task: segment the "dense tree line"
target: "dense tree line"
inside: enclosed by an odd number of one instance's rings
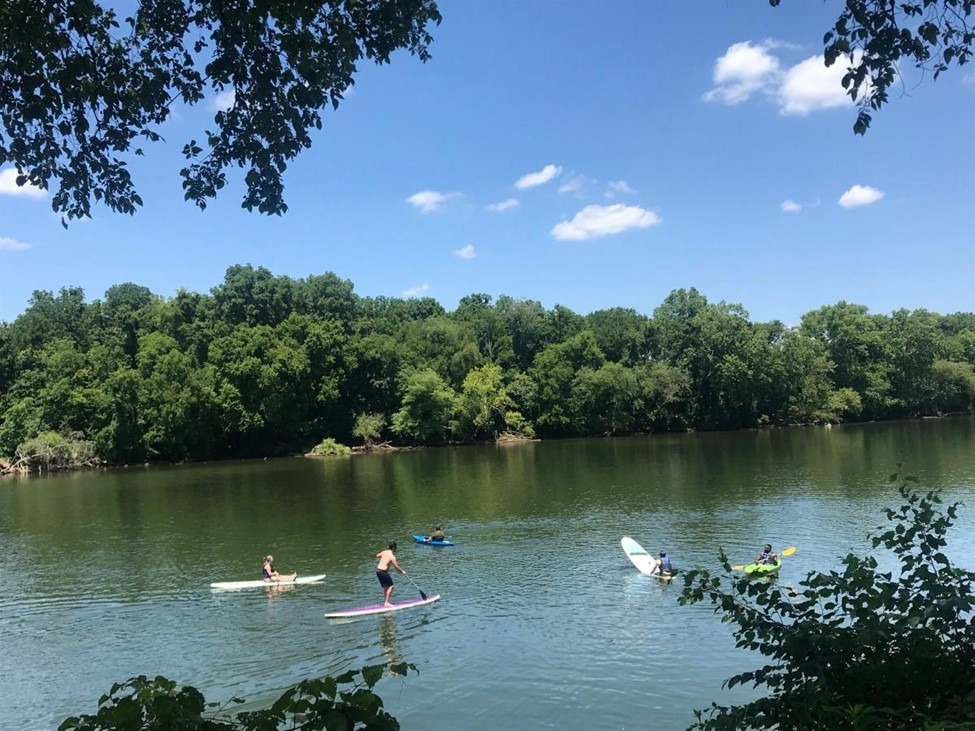
[[[11,323],[0,324],[0,455],[14,457],[19,446],[47,433],[91,443],[97,456],[111,462],[200,459],[278,454],[304,450],[327,436],[344,443],[387,440],[411,445],[486,440],[500,433],[562,437],[896,418],[971,411],[975,402],[975,313],[941,315],[922,310],[873,315],[863,306],[842,302],[807,313],[796,328],[777,322],[753,323],[740,305],[710,302],[694,289],[673,291],[650,316],[619,307],[581,315],[559,305],[549,310],[535,301],[475,294],[464,297],[451,313],[432,298],[408,299],[357,296],[352,283],[331,273],[295,279],[239,264],[208,295],[182,291],[169,300],[131,282],[111,287],[101,300],[87,302],[80,288],[35,292],[26,310]]]

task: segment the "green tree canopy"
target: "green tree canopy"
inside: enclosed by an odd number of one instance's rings
[[[780,322],[752,323],[740,305],[710,302],[694,289],[673,291],[650,317],[628,309],[610,308],[582,316],[558,305],[549,311],[535,301],[473,294],[450,313],[433,299],[361,298],[350,282],[328,272],[298,280],[244,264],[230,267],[223,281],[204,295],[181,291],[168,300],[132,282],[110,287],[102,299],[87,302],[80,288],[35,292],[28,308],[11,323],[0,323],[0,456],[9,461],[21,444],[48,431],[94,444],[99,459],[114,462],[304,453],[324,437],[369,440],[356,421],[361,414],[385,417],[387,426],[366,430],[374,441],[393,434],[403,444],[492,438],[496,434],[563,436],[645,433],[666,430],[734,428],[971,412],[975,406],[975,314],[898,310],[889,315],[870,314],[865,307],[842,302],[807,313],[798,328],[785,328]]]
[[[403,407],[393,415],[391,426],[392,431],[400,436],[426,443],[437,443],[445,441],[452,430],[458,409],[458,398],[456,392],[432,369],[424,369],[403,374]]]
[[[92,201],[101,201],[116,212],[133,213],[142,203],[127,165],[132,156],[143,154],[142,143],[161,140],[160,127],[170,116],[176,101],[192,106],[217,93],[229,94],[230,103],[214,115],[213,128],[182,148],[187,163],[181,172],[185,197],[203,208],[227,183],[227,168],[246,168],[243,207],[271,215],[286,211],[281,177],[289,161],[311,145],[311,132],[322,127],[322,110],[339,106],[364,58],[384,65],[395,50],[405,49],[426,62],[432,40],[427,28],[441,19],[435,0],[301,0],[294,2],[210,2],[206,0],[140,0],[128,16],[120,18],[112,4],[90,0],[11,0],[0,5],[0,165],[13,162],[19,173],[18,183],[57,188],[51,204],[64,220],[90,216]]]

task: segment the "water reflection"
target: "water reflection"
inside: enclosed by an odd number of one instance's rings
[[[293,583],[269,583],[263,587],[266,600],[270,603],[277,600],[281,595],[295,590],[297,586]]]
[[[400,651],[397,641],[395,622],[393,615],[389,614],[383,614],[381,618],[379,626],[379,637],[384,659],[387,664],[403,662],[403,657]]]

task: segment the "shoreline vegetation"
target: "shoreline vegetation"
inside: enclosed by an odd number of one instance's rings
[[[352,283],[328,272],[298,280],[248,265],[234,265],[208,294],[181,291],[169,300],[131,282],[110,287],[101,299],[87,301],[81,288],[34,292],[25,311],[10,323],[0,322],[0,473],[45,472],[74,467],[191,463],[293,455],[327,456],[456,444],[518,444],[528,440],[750,429],[799,425],[883,421],[972,413],[975,406],[975,313],[938,314],[923,309],[879,315],[844,301],[805,313],[798,325],[752,321],[741,305],[711,302],[694,288],[673,290],[650,314],[617,307],[581,315],[559,304],[549,308],[534,300],[471,293],[450,312],[434,299],[357,296]]]
[[[447,443],[440,445],[396,445],[386,442],[369,446],[360,445],[350,447],[331,441],[329,448],[316,452],[318,445],[309,452],[273,456],[277,458],[316,458],[391,453],[431,448],[493,445],[500,447],[514,446],[545,441],[541,438],[512,434],[499,434],[496,439],[488,441],[457,443]],[[88,461],[49,463],[32,459],[12,461],[0,457],[0,477],[89,469],[120,469],[176,466],[231,461],[226,459],[186,459],[179,462],[160,461],[137,464],[105,462],[96,458]],[[826,422],[815,423],[776,425],[738,429],[734,431],[754,431],[774,429],[809,428],[831,428],[833,424]],[[933,416],[926,416],[911,420],[934,420],[971,416],[967,411]],[[269,456],[243,457],[233,461],[250,461],[267,460]],[[586,439],[611,438],[615,435],[590,435]],[[625,436],[653,436],[653,434],[641,434],[637,433]],[[870,422],[851,422],[856,424],[885,422]],[[685,433],[697,433],[692,428]]]
[[[135,466],[147,467],[152,466],[171,466],[187,464],[204,464],[219,460],[184,460],[180,462],[157,462],[135,465],[105,462],[96,458],[88,459],[66,459],[52,460],[33,455],[13,460],[0,458],[0,477],[12,475],[22,475],[86,469],[125,469]],[[399,452],[428,448],[420,445],[394,445],[388,442],[366,446],[362,445],[349,447],[327,439],[322,444],[328,443],[323,448],[321,443],[310,451],[303,454],[293,454],[286,457],[309,457],[313,458]],[[495,440],[473,443],[440,445],[436,446],[480,446],[492,444],[499,446],[516,445],[543,441],[539,438],[507,433],[499,434]],[[263,457],[256,456],[245,459],[259,460]]]

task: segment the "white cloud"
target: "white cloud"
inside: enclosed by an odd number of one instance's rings
[[[975,71],[973,71],[962,77],[961,81],[965,84],[975,84]]]
[[[405,200],[414,206],[424,213],[439,212],[446,203],[460,196],[459,192],[442,193],[435,191],[421,191],[411,196]]]
[[[510,198],[497,203],[487,205],[486,210],[499,213],[506,211],[519,205],[519,201],[514,198]]]
[[[211,109],[218,111],[227,111],[233,107],[236,100],[235,91],[234,89],[230,89],[219,92],[214,99],[210,102]]]
[[[405,298],[412,298],[420,296],[430,290],[430,286],[427,282],[407,289],[402,292],[402,296]]]
[[[655,213],[638,206],[626,206],[621,203],[609,206],[589,205],[578,212],[571,221],[560,222],[551,230],[551,235],[558,240],[585,240],[622,232],[632,229],[652,227],[661,223],[662,219]]]
[[[780,61],[768,51],[776,45],[772,42],[766,42],[754,45],[749,41],[733,44],[715,63],[713,74],[714,87],[703,96],[705,101],[719,101],[729,105],[739,104],[757,92],[767,90],[774,82],[780,71]]]
[[[16,168],[11,167],[0,170],[0,194],[6,195],[36,198],[45,198],[46,192],[42,189],[29,183],[23,186],[18,186],[16,181],[18,174]]]
[[[476,255],[475,247],[471,244],[469,244],[459,249],[454,251],[454,254],[460,258],[465,259],[473,259]]]
[[[778,48],[796,48],[780,42],[768,40],[758,43],[749,41],[733,44],[715,63],[713,74],[714,87],[702,96],[707,103],[715,101],[730,105],[740,104],[758,93],[774,99],[783,115],[806,115],[815,111],[852,105],[854,103],[841,84],[850,60],[841,57],[831,67],[826,67],[823,55],[814,56],[786,68],[772,50]],[[854,56],[854,62],[859,61],[859,53]]]
[[[25,243],[10,237],[0,237],[0,251],[22,251],[30,248],[30,244]]]
[[[824,56],[820,55],[811,57],[788,69],[777,92],[780,108],[780,112],[785,115],[806,115],[813,111],[851,105],[854,103],[842,85],[842,79],[846,72],[848,65],[841,57],[831,66],[826,68]]]
[[[623,179],[618,181],[612,181],[608,183],[608,188],[605,193],[606,197],[612,198],[619,195],[636,193]]]
[[[540,171],[526,174],[519,178],[515,185],[519,189],[525,189],[541,185],[550,181],[559,175],[562,171],[562,167],[552,164],[548,164]]]
[[[789,213],[797,213],[803,210],[803,205],[794,201],[790,199],[787,199],[781,203],[781,211]]]
[[[870,186],[853,185],[850,189],[843,193],[838,202],[843,208],[855,208],[871,204],[881,200],[884,196],[883,192]]]

